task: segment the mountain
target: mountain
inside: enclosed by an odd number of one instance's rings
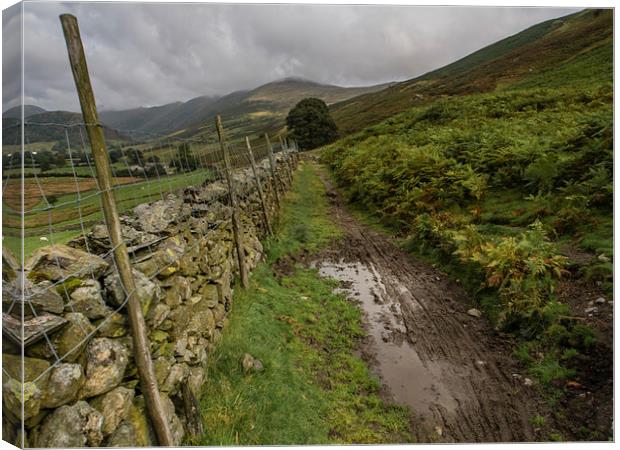
[[[152,107],[143,107],[126,110],[112,111],[100,111],[100,118],[102,122],[114,128],[125,130],[130,134],[148,138],[149,133],[159,135],[168,133],[185,127],[189,121],[190,123],[198,112],[209,108],[210,105],[217,101],[217,97],[202,96],[190,100],[186,102],[176,102],[160,106]]]
[[[42,113],[46,112],[46,110],[37,106],[33,105],[23,105],[24,111],[24,117],[27,118],[33,115]],[[2,115],[3,118],[8,118],[21,119],[21,113],[22,115],[21,106],[18,105],[5,111]]]
[[[613,80],[613,11],[609,9],[590,9],[563,17],[543,22],[512,36],[490,45],[446,66],[410,80],[395,84],[383,90],[349,99],[331,106],[330,110],[341,132],[345,134],[359,130],[413,106],[426,104],[440,97],[487,92],[499,89],[508,89],[518,86],[544,86],[550,82],[578,85],[587,85],[594,80]]]
[[[88,142],[87,136],[84,127],[77,125],[84,122],[81,114],[67,111],[46,111],[42,113],[30,115],[26,120],[25,135],[25,139],[26,143],[44,142],[52,142],[56,141],[66,142],[66,137],[65,130],[68,131],[69,140],[72,146],[82,147],[82,136],[85,142]],[[21,142],[20,119],[11,117],[7,117],[5,112],[2,122],[3,145],[17,145]],[[111,128],[104,125],[104,135],[107,140],[126,140],[126,136]]]
[[[120,130],[136,130],[143,133],[152,133],[158,135],[175,132],[184,137],[207,132],[212,135],[215,115],[220,114],[230,135],[236,136],[248,133],[255,133],[284,126],[284,119],[289,110],[301,99],[309,97],[319,97],[329,104],[342,101],[366,93],[384,89],[388,84],[366,87],[344,87],[322,84],[296,77],[291,77],[265,84],[252,90],[236,91],[221,97],[198,97],[183,103],[179,102],[150,108],[139,108],[121,111],[101,111],[100,116],[103,123]]]

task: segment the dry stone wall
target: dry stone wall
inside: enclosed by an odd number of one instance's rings
[[[121,446],[126,447],[157,445],[140,390],[124,302],[125,296],[115,268],[106,227],[98,223],[85,235],[65,245],[54,245],[38,249],[25,263],[23,273],[12,255],[3,248],[3,434],[5,439],[21,445],[20,420],[24,420],[26,446],[47,447]],[[187,413],[187,395],[198,395],[205,380],[205,367],[226,326],[233,299],[233,279],[239,270],[234,246],[227,187],[221,180],[201,186],[192,186],[153,203],[140,205],[122,217],[122,232],[130,254],[139,299],[148,325],[152,356],[162,398],[176,444],[181,443],[191,422],[197,420]],[[233,178],[242,211],[243,244],[248,272],[258,264],[263,254],[260,238],[267,235],[261,207],[251,169],[236,169]],[[271,219],[278,215],[267,159],[257,166]],[[278,181],[287,189],[287,165],[281,153],[276,156]],[[21,371],[21,349],[18,342],[22,306],[25,318],[24,326],[25,356],[23,377]],[[22,305],[21,276],[25,276],[25,294],[30,300]]]

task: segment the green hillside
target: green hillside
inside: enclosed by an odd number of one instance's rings
[[[379,92],[363,95],[331,106],[332,114],[343,134],[354,132],[413,106],[426,104],[440,97],[486,92],[520,86],[553,83],[590,84],[592,80],[610,79],[612,72],[613,10],[586,10],[565,17],[544,22],[484,48],[451,64],[414,79],[399,83]],[[570,72],[576,63],[592,67],[589,71],[582,67],[576,73]],[[554,73],[562,66],[570,68],[554,79]],[[544,78],[551,70],[551,79]]]
[[[322,156],[350,201],[402,237],[411,251],[443,267],[468,288],[499,330],[515,332],[521,343],[515,353],[528,364],[530,373],[552,392],[580,366],[597,363],[586,358],[593,350],[595,332],[579,317],[587,306],[579,291],[571,291],[577,284],[608,298],[613,295],[613,66],[610,11],[587,11],[533,27],[524,35],[510,38],[410,84],[418,92],[432,92],[441,98],[426,97],[424,104],[406,109],[404,97],[384,92],[355,99],[333,110],[337,118],[354,128],[399,108],[405,111],[350,135],[323,149]],[[518,53],[529,58],[526,48],[548,55],[532,72],[526,70],[530,63],[512,65],[510,77],[505,70],[506,61]],[[346,120],[345,108],[356,108],[361,118],[355,123]],[[369,105],[386,105],[393,98],[396,104],[375,113]],[[440,96],[447,88],[462,95]],[[568,40],[562,46],[558,40],[562,36]]]
[[[81,113],[76,113],[64,111],[46,111],[46,112],[34,114],[27,117],[25,130],[24,132],[26,144],[42,142],[66,141],[65,129],[68,131],[70,142],[75,143],[82,143],[82,136],[86,137],[86,133],[83,127],[76,125],[84,122]],[[2,120],[3,135],[3,146],[18,145],[21,143],[21,120],[5,115]],[[103,126],[104,134],[107,140],[111,141],[122,140],[126,139],[126,136],[107,126]]]
[[[198,97],[185,102],[178,102],[160,106],[117,111],[101,111],[101,120],[111,127],[121,130],[135,130],[135,136],[145,138],[171,133],[181,137],[188,137],[201,134],[209,135],[213,133],[213,122],[216,115],[221,115],[231,135],[243,137],[247,134],[281,129],[284,125],[284,119],[289,110],[301,99],[309,97],[319,97],[329,104],[342,101],[366,93],[382,90],[386,85],[363,87],[343,87],[331,85],[325,85],[299,78],[284,78],[247,91],[236,91],[220,97]]]

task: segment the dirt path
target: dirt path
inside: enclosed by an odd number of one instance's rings
[[[472,304],[462,289],[448,279],[446,275],[414,259],[395,245],[390,238],[361,224],[347,212],[333,188],[325,181],[332,204],[333,216],[346,234],[341,243],[324,254],[315,264],[323,275],[336,277],[350,297],[358,300],[365,314],[369,335],[362,351],[382,380],[387,394],[396,402],[408,405],[413,412],[412,429],[417,442],[460,442],[527,441],[547,439],[530,424],[533,417],[546,414],[547,408],[537,392],[537,387],[522,375],[511,354],[509,343],[493,330],[485,320],[467,314]]]

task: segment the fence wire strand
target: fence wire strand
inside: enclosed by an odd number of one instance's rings
[[[19,151],[10,154],[3,168],[3,200],[5,208],[3,231],[4,238],[23,239],[28,252],[51,245],[68,243],[109,263],[108,273],[115,274],[125,298],[117,307],[111,308],[106,304],[106,314],[89,331],[77,320],[83,338],[61,354],[55,343],[54,334],[57,330],[48,332],[42,325],[37,339],[31,343],[43,343],[51,364],[32,381],[40,380],[97,334],[110,320],[126,306],[128,299],[136,291],[128,292],[123,284],[113,254],[120,246],[105,245],[105,239],[95,245],[91,226],[103,223],[102,207],[97,202],[103,192],[82,130],[87,127],[104,125],[82,123],[24,122],[25,141],[23,150],[30,158],[15,164]],[[188,188],[199,189],[209,183],[225,184],[224,153],[218,141],[214,126],[210,125],[197,137],[172,136],[135,130],[115,130],[122,136],[142,135],[146,141],[121,140],[109,146],[109,154],[118,151],[111,165],[113,180],[112,187],[119,212],[124,215],[139,205],[168,200],[172,194],[183,201]],[[19,300],[23,309],[27,304],[26,322],[35,321],[50,313],[38,311],[33,299],[50,289],[62,297],[63,312],[79,313],[66,282],[76,278],[86,279],[103,289],[92,267],[87,267],[87,275],[82,266],[68,274],[56,253],[52,253],[53,263],[61,275],[42,286],[35,281],[26,281],[24,289],[5,309],[4,315],[15,314],[15,306]],[[68,158],[45,171],[39,152],[63,155],[59,150],[35,150],[30,141],[30,131],[36,127],[63,130],[64,149]],[[203,213],[192,214],[188,221],[188,232],[197,237],[178,255],[179,259],[195,252],[212,228],[206,220],[204,211],[229,202],[228,191],[198,202]],[[278,185],[268,170],[268,146],[261,137],[251,146],[258,170],[257,177],[267,197],[273,197]],[[250,159],[245,140],[225,143],[233,169],[246,171],[245,180],[251,180]],[[155,239],[129,249],[130,258],[152,258],[165,238],[157,235]],[[28,173],[24,175],[24,202],[18,206],[6,196],[14,179],[21,180],[22,164],[29,164]],[[271,145],[275,154],[282,154],[278,172],[284,171],[283,183],[287,173],[289,157],[284,154],[285,148],[276,142]],[[146,277],[150,282],[170,266],[164,264]],[[5,133],[16,126],[16,140],[20,133],[21,123],[2,128]],[[21,214],[24,218],[24,230],[16,225]],[[254,192],[256,187],[252,183],[248,192]],[[238,177],[232,176],[233,182],[238,182]]]

